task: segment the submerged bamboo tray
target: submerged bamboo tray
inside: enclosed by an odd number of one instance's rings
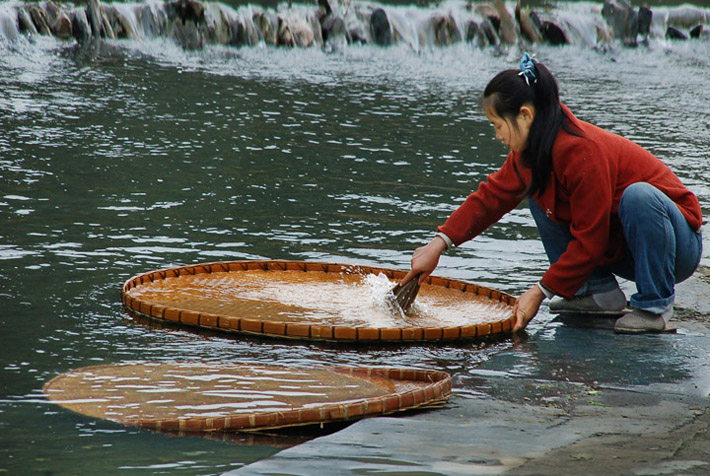
[[[251,431],[352,420],[437,405],[446,400],[451,394],[451,377],[443,371],[393,368],[349,367],[325,367],[305,368],[273,365],[138,362],[80,368],[57,376],[45,384],[43,391],[50,401],[75,412],[92,417],[106,419],[126,425],[162,431],[185,433],[227,431]]]
[[[416,316],[408,317],[402,325],[372,325],[367,322],[356,323],[312,318],[312,310],[306,306],[278,303],[278,296],[271,300],[234,298],[235,291],[248,284],[256,289],[259,285],[274,280],[286,284],[327,286],[336,283],[352,284],[366,275],[384,274],[388,279],[398,280],[406,276],[404,271],[376,267],[312,262],[271,260],[257,261],[249,260],[206,263],[147,272],[129,279],[122,287],[122,301],[130,314],[162,321],[232,333],[251,334],[282,338],[361,342],[389,342],[442,341],[475,338],[511,332],[514,320],[512,312],[516,299],[503,292],[459,280],[430,276],[421,288],[416,302],[432,296],[440,301],[487,306],[496,309],[499,316],[487,322],[477,323],[425,323]],[[329,292],[315,291],[326,298]]]

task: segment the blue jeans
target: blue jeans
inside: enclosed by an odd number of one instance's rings
[[[610,291],[619,286],[614,275],[636,282],[637,292],[630,299],[630,306],[654,313],[662,313],[673,305],[675,283],[683,281],[691,276],[698,266],[702,255],[702,235],[690,227],[676,205],[662,192],[648,183],[641,182],[630,185],[622,195],[618,212],[626,241],[624,256],[620,261],[595,269],[588,280],[575,295],[582,296]],[[549,219],[535,200],[531,198],[529,204],[550,263],[556,262],[573,238],[568,226],[558,224]]]

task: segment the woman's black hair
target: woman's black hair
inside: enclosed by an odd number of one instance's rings
[[[570,134],[581,136],[581,131],[574,129],[569,118],[561,107],[557,82],[554,76],[543,64],[535,62],[535,80],[529,80],[516,69],[505,70],[497,74],[485,88],[482,100],[483,105],[492,109],[498,117],[508,120],[516,126],[516,118],[525,104],[532,104],[535,109],[535,115],[529,131],[527,147],[522,153],[523,164],[532,169],[532,179],[524,195],[529,196],[543,193],[549,181],[552,168],[552,147],[561,128]]]

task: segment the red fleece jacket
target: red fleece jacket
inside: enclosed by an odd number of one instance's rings
[[[618,213],[619,203],[624,190],[633,183],[646,182],[658,188],[676,204],[692,228],[698,231],[703,223],[699,202],[693,193],[686,189],[677,176],[659,159],[638,145],[622,137],[575,118],[569,110],[562,105],[572,124],[581,131],[583,136],[579,137],[560,130],[553,147],[553,172],[545,191],[533,197],[551,220],[568,226],[574,238],[558,261],[550,266],[542,278],[542,283],[556,294],[569,298],[586,282],[595,267],[621,260],[624,250],[624,239]],[[511,152],[500,169],[489,176],[438,229],[458,245],[477,236],[520,203],[531,178],[531,170],[523,165],[520,153]]]

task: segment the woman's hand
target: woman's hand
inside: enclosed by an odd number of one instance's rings
[[[437,236],[425,246],[415,249],[411,259],[411,269],[407,275],[400,281],[400,285],[403,285],[410,281],[414,276],[420,273],[419,284],[423,283],[426,279],[434,270],[438,264],[441,254],[448,248],[446,243],[441,237]]]
[[[545,296],[536,284],[519,297],[518,301],[513,310],[513,314],[517,318],[513,327],[513,332],[516,332],[525,328],[528,324],[536,315]]]

